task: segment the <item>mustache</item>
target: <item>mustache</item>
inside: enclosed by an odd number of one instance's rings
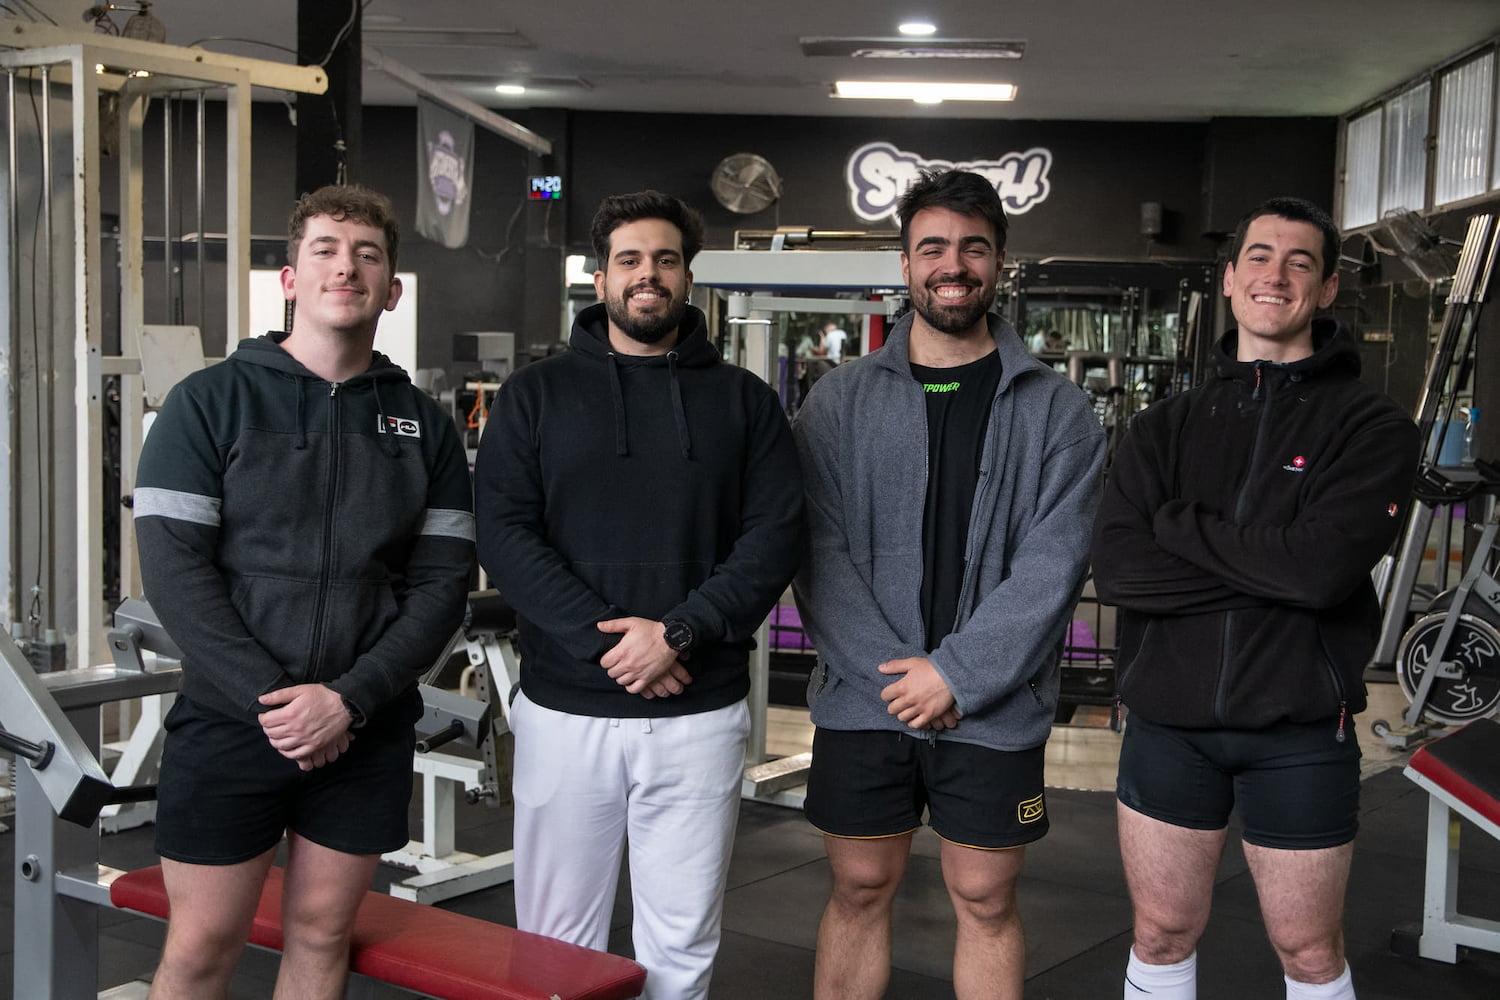
[[[955,276],[938,276],[928,280],[925,287],[934,288],[939,285],[959,285],[970,288],[977,288],[982,286],[981,282],[967,275],[959,275]]]

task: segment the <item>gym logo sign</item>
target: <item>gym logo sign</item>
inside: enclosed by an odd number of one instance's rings
[[[1038,796],[1023,801],[1018,804],[1018,821],[1022,824],[1028,824],[1036,822],[1042,819],[1045,813],[1044,796],[1040,793]]]
[[[1046,199],[1050,192],[1049,174],[1053,159],[1049,149],[1034,147],[1023,152],[1010,152],[995,160],[982,160],[956,163],[938,159],[927,159],[882,141],[867,144],[856,149],[847,162],[846,177],[853,212],[862,220],[872,222],[894,216],[899,197],[919,179],[923,170],[963,169],[980,174],[994,184],[1008,215],[1023,214]]]
[[[378,421],[378,433],[386,433],[386,427],[389,427],[391,433],[401,436],[420,438],[420,430],[418,421],[408,418],[401,418],[389,416],[384,416],[385,426],[380,426]]]

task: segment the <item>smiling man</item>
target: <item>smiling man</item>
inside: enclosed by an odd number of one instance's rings
[[[476,472],[480,555],[488,574],[518,613],[522,666],[519,692],[513,705],[517,926],[602,951],[607,946],[622,849],[629,842],[635,958],[648,970],[646,998],[686,1000],[706,996],[716,950],[748,730],[748,655],[755,631],[786,588],[799,560],[801,489],[796,454],[777,396],[762,380],[722,360],[709,340],[704,313],[688,304],[692,260],[704,241],[699,215],[676,198],[648,191],[605,198],[592,223],[598,304],[577,314],[568,352],[523,367],[503,385],[482,439]]]
[[[1245,850],[1271,943],[1282,963],[1288,1000],[1351,1000],[1356,994],[1343,952],[1341,914],[1358,817],[1360,754],[1350,720],[1366,706],[1362,673],[1374,646],[1380,615],[1369,571],[1393,540],[1414,479],[1419,441],[1415,426],[1386,396],[1359,382],[1359,351],[1346,329],[1314,315],[1337,295],[1340,234],[1324,211],[1302,200],[1277,197],[1254,210],[1239,226],[1222,284],[1238,326],[1218,343],[1215,374],[1199,388],[1161,402],[1136,417],[1115,455],[1095,533],[1093,563],[1098,595],[1122,609],[1117,695],[1130,710],[1117,782],[1119,837],[1136,920],[1124,990],[1125,999],[1192,1000],[1196,997],[1196,944],[1208,921],[1214,876],[1231,810],[1239,810]]]
[[[422,712],[416,684],[461,622],[474,554],[468,467],[451,418],[373,347],[379,316],[396,305],[402,289],[395,275],[398,234],[388,200],[360,187],[325,187],[299,200],[291,216],[282,289],[297,308],[291,331],[245,340],[225,362],[189,376],[168,395],[143,449],[133,507],[146,595],[184,655],[182,690],[166,719],[155,839],[173,912],[152,998],[221,998],[250,929],[264,880],[284,831],[289,845],[283,904],[285,942],[277,996],[342,997],[353,918],[381,854],[406,843],[414,721]]]
[[[990,313],[1003,260],[1008,221],[995,188],[977,173],[952,171],[924,176],[900,201],[903,270],[913,305],[880,350],[833,370],[813,387],[794,428],[805,479],[812,550],[795,584],[804,622],[819,654],[809,694],[816,731],[805,815],[824,834],[834,882],[818,935],[815,994],[820,999],[882,997],[889,978],[892,903],[923,815],[942,840],[942,873],[958,918],[953,981],[959,999],[1021,997],[1025,947],[1014,893],[1026,845],[1047,833],[1043,754],[1058,696],[1060,650],[1082,578],[1104,451],[1104,435],[1082,391],[1029,355],[1013,329]]]

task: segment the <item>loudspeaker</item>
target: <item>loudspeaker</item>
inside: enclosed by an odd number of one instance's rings
[[[1140,206],[1140,230],[1142,235],[1149,237],[1156,237],[1162,234],[1163,207],[1161,202],[1143,202]]]

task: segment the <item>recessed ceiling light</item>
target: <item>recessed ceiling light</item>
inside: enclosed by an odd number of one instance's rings
[[[920,21],[902,22],[898,28],[899,32],[904,35],[915,36],[930,36],[936,32],[936,26],[930,22]]]
[[[512,96],[524,94],[526,90],[525,86],[514,84],[500,84],[495,86],[494,90],[499,94]]]
[[[1015,85],[1007,83],[957,83],[878,81],[837,81],[834,86],[833,97],[852,99],[910,100],[925,103],[933,103],[947,100],[958,101],[1012,101],[1018,91]]]

